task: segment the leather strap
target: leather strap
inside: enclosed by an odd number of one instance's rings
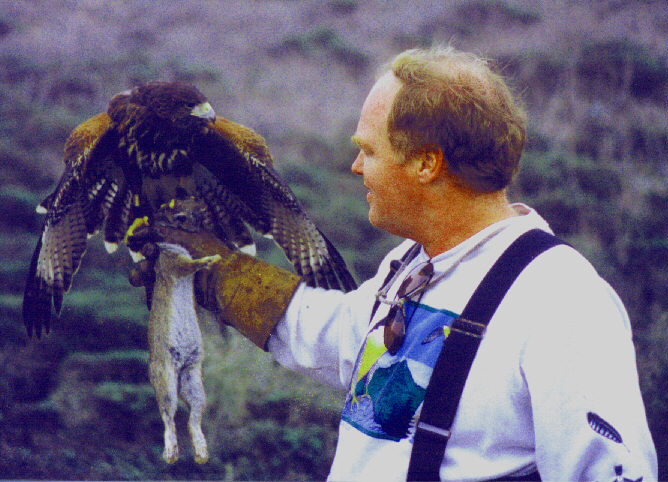
[[[454,417],[473,361],[488,324],[509,289],[524,268],[543,252],[565,242],[544,231],[535,229],[523,234],[508,247],[491,268],[473,294],[459,318],[454,321],[450,332],[434,368],[425,396],[420,418],[418,422],[410,461],[407,480],[412,481],[431,481],[440,480],[439,474]]]

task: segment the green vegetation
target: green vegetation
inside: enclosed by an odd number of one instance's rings
[[[0,479],[193,480],[323,480],[326,476],[335,446],[342,394],[284,369],[236,333],[205,323],[205,383],[209,401],[203,425],[213,457],[205,467],[194,464],[186,430],[186,411],[181,407],[176,418],[183,457],[172,467],[162,461],[162,424],[148,379],[145,297],[125,280],[130,264],[125,252],[107,255],[98,239],[93,239],[52,333],[39,341],[26,341],[20,314],[24,279],[43,219],[33,207],[50,192],[62,169],[62,146],[70,130],[85,118],[104,109],[111,95],[138,82],[157,78],[186,80],[217,96],[216,112],[250,113],[247,122],[266,136],[274,153],[286,153],[275,164],[327,237],[340,249],[359,281],[373,275],[382,256],[399,241],[370,226],[361,183],[348,172],[355,153],[349,142],[362,98],[373,80],[373,64],[384,61],[392,50],[455,38],[455,45],[477,51],[479,45],[510,44],[516,31],[540,41],[488,51],[525,97],[530,117],[530,147],[510,197],[534,206],[557,232],[585,254],[622,297],[633,323],[643,394],[659,454],[661,476],[668,479],[668,268],[668,123],[665,114],[668,74],[666,51],[657,36],[666,26],[641,25],[643,36],[612,29],[591,38],[562,34],[564,17],[527,1],[480,0],[454,3],[438,10],[416,9],[409,21],[401,16],[402,3],[331,0],[324,7],[306,2],[254,2],[252,8],[268,8],[261,22],[241,22],[234,12],[217,12],[216,2],[154,6],[149,2],[129,2],[135,7],[116,10],[105,3],[87,2],[75,14],[57,2],[44,2],[42,18],[35,18],[28,1],[0,14],[0,204],[0,314]],[[275,115],[253,107],[259,85],[269,93],[261,101],[279,99],[285,115],[299,115],[321,107],[337,128],[306,125],[296,130],[288,118],[272,128]],[[284,256],[270,241],[258,239],[261,257],[287,267]],[[592,26],[621,10],[620,2],[610,2],[610,9],[591,7]],[[643,9],[665,19],[663,2],[639,2],[619,15]],[[292,83],[308,87],[295,98],[284,98],[283,89]],[[318,97],[325,90],[327,105],[299,104],[299,100]],[[295,23],[279,23],[272,9],[279,9]],[[293,77],[281,78],[283,65],[297,66]],[[67,34],[45,27],[67,22]],[[75,32],[96,31],[74,42]],[[267,24],[279,34],[268,37]],[[73,53],[59,46],[68,41]],[[318,77],[301,79],[315,71]]]
[[[586,43],[583,47],[577,66],[579,74],[596,84],[596,88],[607,89],[614,93],[626,89],[633,95],[639,98],[645,98],[664,99],[668,92],[666,88],[668,81],[668,58],[654,56],[650,50],[643,45],[626,39],[613,39],[603,41]]]
[[[472,0],[463,3],[459,8],[459,14],[477,23],[482,23],[492,19],[510,22],[514,22],[523,25],[529,25],[538,22],[541,18],[540,13],[530,6],[521,6],[516,3],[500,0]]]
[[[369,63],[369,59],[368,55],[349,43],[333,29],[326,27],[318,27],[297,35],[286,38],[277,46],[271,51],[277,54],[295,52],[308,56],[320,57],[323,55],[329,55],[337,61],[349,66],[356,71],[365,69]]]

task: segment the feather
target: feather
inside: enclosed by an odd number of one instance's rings
[[[587,412],[587,419],[590,426],[593,430],[602,436],[619,444],[623,444],[623,440],[620,434],[613,426],[598,415],[592,412]]]
[[[36,274],[39,255],[42,247],[42,241],[40,236],[34,252],[29,270],[24,294],[23,313],[24,323],[29,337],[33,336],[33,331],[38,338],[41,337],[43,327],[48,330],[52,297],[49,289]]]

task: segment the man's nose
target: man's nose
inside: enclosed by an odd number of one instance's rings
[[[363,166],[362,153],[360,152],[357,156],[353,162],[351,167],[351,171],[355,174],[359,175],[363,175]]]

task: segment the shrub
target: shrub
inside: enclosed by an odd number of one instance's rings
[[[494,19],[504,22],[511,22],[523,25],[530,25],[538,22],[541,18],[540,14],[536,10],[514,4],[501,0],[471,0],[463,3],[458,9],[459,16],[471,24],[482,23]]]
[[[583,83],[591,90],[613,92],[626,89],[634,96],[640,98],[650,98],[658,100],[668,95],[668,63],[666,57],[660,57],[651,53],[648,48],[628,39],[608,39],[601,41],[584,44],[577,62],[577,69]]]
[[[326,27],[319,27],[300,34],[291,36],[286,38],[278,45],[270,49],[270,52],[276,55],[295,52],[308,56],[315,56],[330,55],[343,64],[351,67],[353,73],[360,73],[367,68],[370,62],[368,55],[360,51],[354,46],[350,44],[333,29]]]

